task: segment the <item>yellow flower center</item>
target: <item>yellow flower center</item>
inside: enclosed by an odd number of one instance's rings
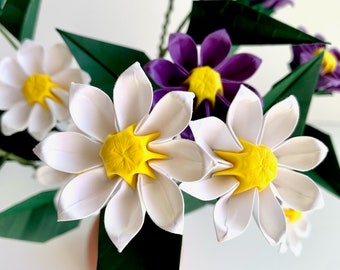
[[[239,140],[243,147],[243,150],[239,152],[229,152],[220,150],[216,150],[215,153],[225,160],[231,163],[233,167],[217,172],[213,175],[219,176],[220,175],[234,175],[240,183],[238,187],[233,194],[237,194],[251,189],[256,187],[260,191],[267,187],[270,182],[277,176],[277,167],[278,163],[277,159],[271,150],[266,146],[253,144],[245,140],[239,139]]]
[[[49,110],[49,108],[46,102],[46,98],[49,98],[58,103],[62,103],[62,100],[58,96],[53,93],[52,88],[63,88],[52,81],[49,75],[45,74],[34,74],[29,77],[26,80],[23,87],[22,92],[27,101],[31,105],[37,103],[41,104],[44,109]]]
[[[294,209],[289,208],[285,208],[284,211],[284,213],[288,222],[292,223],[297,221],[301,219],[302,215],[302,212],[298,211]]]
[[[196,103],[196,109],[205,99],[209,100],[213,107],[215,104],[216,96],[217,92],[223,95],[223,88],[221,80],[220,74],[211,68],[207,66],[197,67],[192,70],[190,75],[183,83],[183,85],[188,86],[188,90],[194,93],[196,97],[197,102]]]
[[[116,175],[121,176],[131,187],[135,189],[137,185],[137,178],[138,174],[144,174],[156,179],[156,177],[153,171],[149,166],[148,161],[154,159],[167,159],[167,156],[162,154],[153,152],[148,149],[148,143],[160,136],[158,132],[143,136],[138,136],[134,134],[134,130],[137,124],[133,124],[122,131],[117,133],[112,133],[107,136],[100,151],[100,157],[102,158],[108,179],[112,179]]]
[[[323,48],[320,48],[314,51],[314,55],[317,55],[323,52],[324,53],[322,63],[323,68],[322,75],[325,75],[334,72],[337,66],[337,59],[335,55],[329,51]]]

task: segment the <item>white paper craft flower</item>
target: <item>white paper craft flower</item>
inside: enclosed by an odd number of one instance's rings
[[[57,122],[65,120],[69,117],[68,104],[69,89],[71,82],[88,83],[90,79],[88,74],[78,68],[71,67],[73,57],[65,45],[61,44],[57,44],[46,50],[40,45],[31,40],[25,40],[16,53],[16,58],[8,57],[4,58],[0,63],[0,110],[4,110],[1,121],[1,129],[3,134],[8,136],[26,129],[27,128],[30,135],[37,140],[44,138]]]
[[[70,90],[70,112],[74,122],[83,133],[71,132],[59,132],[48,137],[36,146],[34,151],[42,161],[57,170],[78,175],[69,182],[61,192],[58,207],[58,216],[60,220],[69,220],[86,218],[106,206],[104,221],[107,233],[120,252],[142,227],[146,211],[158,227],[173,233],[181,234],[183,229],[184,207],[182,194],[178,186],[172,179],[183,181],[192,181],[201,178],[206,172],[206,154],[193,140],[174,139],[188,124],[191,118],[194,94],[182,91],[169,93],[160,100],[150,113],[153,95],[151,84],[139,64],[135,63],[120,75],[115,85],[113,102],[103,91],[89,85],[73,84]]]
[[[316,184],[308,177],[294,170],[305,171],[310,170],[322,161],[327,153],[327,149],[323,143],[313,138],[304,136],[287,139],[293,132],[299,117],[299,110],[297,100],[292,96],[275,105],[263,116],[262,108],[259,97],[242,85],[228,111],[227,124],[215,117],[205,118],[193,121],[190,125],[196,140],[211,156],[215,162],[215,167],[203,180],[193,183],[181,183],[180,188],[186,192],[202,200],[211,200],[219,198],[214,209],[214,220],[217,237],[219,241],[229,240],[240,235],[247,227],[252,215],[267,240],[273,245],[278,243],[286,230],[284,214],[276,196],[298,210],[303,211],[315,209],[323,205],[322,196]]]
[[[302,250],[302,238],[308,238],[311,228],[310,222],[307,218],[306,213],[295,210],[291,208],[284,208],[284,212],[286,217],[287,227],[285,236],[280,244],[280,252],[285,253],[289,248],[293,253],[294,255],[299,256]]]

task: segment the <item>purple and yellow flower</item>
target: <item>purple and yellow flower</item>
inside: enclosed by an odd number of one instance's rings
[[[328,92],[336,91],[340,91],[340,63],[339,65],[340,57],[340,51],[336,48],[332,48],[328,49],[325,44],[318,44],[292,45],[293,58],[290,64],[291,68],[294,69],[303,64],[309,61],[318,54],[323,53],[323,58],[321,67],[317,83],[316,90]],[[315,36],[321,40],[324,40],[324,36],[320,35]]]
[[[1,121],[1,130],[4,135],[9,136],[13,134],[27,129],[29,134],[37,140],[43,139],[51,129],[55,127],[57,123],[68,119],[70,115],[68,109],[68,105],[69,89],[71,82],[86,83],[90,81],[89,75],[85,72],[78,68],[72,67],[73,56],[64,44],[57,44],[47,49],[31,40],[25,40],[16,53],[16,57],[5,57],[0,63],[0,110],[6,111],[2,114]]]
[[[264,7],[270,9],[275,10],[279,8],[281,8],[287,5],[288,4],[293,5],[293,1],[291,0],[250,0],[250,4],[253,5],[258,4],[262,4],[263,6]]]
[[[327,153],[327,147],[320,141],[311,137],[304,136],[289,138],[294,130],[298,121],[299,113],[298,103],[295,97],[291,96],[275,105],[264,115],[259,97],[242,85],[228,111],[226,123],[215,117],[208,117],[192,121],[190,125],[196,141],[211,157],[214,161],[214,167],[202,180],[191,183],[180,183],[180,189],[199,199],[206,201],[218,199],[214,208],[214,222],[218,241],[225,241],[236,237],[244,232],[253,216],[263,234],[270,244],[278,244],[286,232],[286,221],[281,204],[282,201],[300,211],[305,211],[319,208],[323,206],[323,198],[318,186],[307,176],[296,171],[307,171],[318,165],[325,157]]]
[[[194,94],[189,92],[175,91],[164,96],[150,112],[153,96],[152,86],[139,63],[135,63],[120,75],[114,87],[113,101],[100,89],[85,84],[72,84],[70,91],[70,113],[75,124],[82,132],[57,132],[47,137],[35,147],[34,151],[40,159],[55,170],[65,173],[65,177],[74,176],[60,192],[58,204],[58,217],[60,221],[80,219],[96,214],[105,206],[104,225],[110,238],[120,253],[142,227],[146,212],[157,226],[171,233],[183,234],[184,200],[176,181],[194,181],[204,176],[210,163],[205,153],[194,141],[178,138],[178,134],[187,126],[191,118]],[[53,171],[45,168],[42,172],[52,173],[58,177]]]
[[[189,35],[181,33],[170,34],[168,49],[173,62],[163,58],[152,60],[144,66],[146,73],[162,88],[155,91],[154,96],[154,103],[157,103],[159,99],[167,93],[176,90],[189,91],[195,93],[195,98],[193,119],[197,119],[212,115],[225,119],[226,113],[231,102],[235,96],[241,84],[255,73],[261,62],[259,58],[251,54],[245,53],[240,53],[227,57],[231,49],[232,43],[228,34],[224,29],[209,34],[203,41],[200,48],[200,56],[198,56],[198,49],[196,43]]]

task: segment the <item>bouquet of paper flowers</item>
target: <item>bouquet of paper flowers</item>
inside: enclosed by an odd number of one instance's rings
[[[216,241],[223,242],[241,236],[253,218],[269,245],[279,246],[281,251],[291,249],[297,256],[301,250],[300,238],[308,234],[309,226],[306,215],[324,206],[320,186],[338,195],[339,167],[330,137],[316,128],[305,124],[312,97],[317,94],[330,94],[340,88],[339,52],[335,49],[327,49],[328,42],[321,36],[311,36],[303,29],[296,29],[270,17],[276,9],[294,2],[286,0],[193,1],[191,11],[176,32],[169,34],[167,44],[160,48],[159,59],[150,59],[142,51],[56,29],[66,43],[46,48],[34,41],[34,31],[40,4],[39,0],[3,1],[0,16],[1,32],[16,49],[16,57],[4,57],[0,63],[0,101],[1,119],[0,150],[2,163],[13,161],[34,168],[36,180],[52,188],[21,201],[0,213],[0,236],[29,241],[44,242],[76,228],[81,220],[91,217],[95,220],[89,243],[89,264],[92,269],[160,269],[179,269],[183,229],[186,214],[208,204],[213,205],[212,219],[216,233]],[[238,51],[240,46],[252,44],[290,44],[292,48],[291,72],[279,81],[273,82],[271,90],[264,95],[247,81],[261,65],[261,59],[254,54]],[[72,65],[74,58],[78,66]]]

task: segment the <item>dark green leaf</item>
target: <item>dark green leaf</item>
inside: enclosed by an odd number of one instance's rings
[[[182,240],[182,236],[177,234],[173,234],[161,229],[153,223],[153,221],[146,215],[143,227],[120,254],[107,235],[103,222],[104,210],[102,210],[99,228],[98,260],[97,267],[98,270],[130,270],[170,269],[179,269]]]
[[[0,23],[16,38],[20,41],[26,38],[33,39],[37,20],[39,12],[40,0],[7,0],[1,12],[0,19]]]
[[[308,175],[316,182],[334,194],[340,197],[340,170],[338,161],[332,141],[331,137],[328,134],[324,133],[317,129],[306,124],[304,135],[313,137],[318,139],[324,143],[328,148],[328,153],[324,161],[320,164],[314,169],[305,173]]]
[[[0,213],[0,236],[2,237],[39,242],[44,242],[64,233],[77,227],[80,221],[57,222],[57,214],[53,201],[56,191],[47,191],[34,196]]]
[[[183,191],[183,196],[185,204],[185,212],[186,214],[196,210],[208,204],[213,204],[217,201],[216,200],[210,201],[202,201],[184,192]]]
[[[270,91],[263,97],[264,103],[264,111],[266,111],[276,103],[293,94],[297,99],[299,104],[300,110],[300,116],[299,121],[295,130],[292,136],[298,136],[303,134],[303,132],[310,104],[312,97],[316,88],[320,68],[323,57],[323,54],[320,54],[308,62],[300,66],[290,73],[284,78],[274,85]]]
[[[204,38],[213,31],[224,28],[226,29],[230,36],[233,44],[290,44],[313,43],[324,43],[324,42],[277,20],[259,11],[253,9],[247,6],[237,2],[228,0],[230,1],[193,1],[193,5],[190,22],[187,33],[198,43],[201,43]]]
[[[110,96],[112,96],[112,90],[115,82],[119,75],[127,68],[135,62],[139,62],[142,66],[149,61],[148,57],[143,52],[128,48],[104,42],[73,34],[61,30],[57,30],[65,41],[81,68],[90,74],[91,78],[91,84],[105,91]]]

